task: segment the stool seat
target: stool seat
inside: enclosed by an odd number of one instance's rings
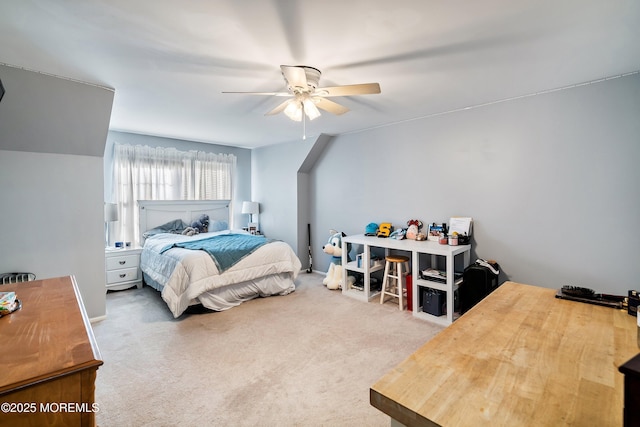
[[[401,255],[387,255],[385,258],[385,268],[381,293],[380,304],[383,304],[387,295],[398,298],[399,309],[404,310],[404,302],[403,300],[405,284],[406,282],[404,278],[405,274],[408,273],[408,267],[409,257]],[[406,264],[406,269],[403,273],[403,268]]]
[[[407,256],[397,255],[390,255],[385,257],[385,260],[390,262],[399,263],[405,263],[409,261],[409,259]]]

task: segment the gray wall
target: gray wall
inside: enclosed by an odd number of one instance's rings
[[[94,318],[105,315],[105,281],[102,159],[113,98],[113,90],[1,65],[0,74],[6,93],[0,104],[0,198],[2,205],[0,213],[0,272],[27,271],[35,273],[39,279],[69,275],[75,275],[89,317]]]
[[[307,218],[299,216],[299,211],[306,213],[305,206],[309,206],[308,170],[300,170],[317,141],[311,137],[306,140],[295,141],[254,149],[252,156],[252,195],[254,200],[260,202],[260,226],[262,231],[267,237],[282,240],[289,244],[298,254],[302,261],[306,259],[307,240],[306,236]]]
[[[3,200],[2,217],[0,224],[0,272],[22,271],[35,273],[38,279],[75,275],[89,318],[95,318],[105,315],[105,278],[103,205],[101,189],[102,183],[102,159],[98,157],[10,151],[0,151],[0,194]]]
[[[326,238],[331,227],[349,234],[362,233],[367,222],[391,221],[398,227],[413,217],[425,222],[442,222],[455,215],[474,217],[473,257],[494,258],[500,263],[504,273],[501,278],[553,288],[566,284],[585,286],[599,291],[622,294],[637,287],[635,247],[640,235],[635,223],[640,217],[640,199],[638,195],[640,144],[640,75],[631,76],[481,107],[333,138],[309,172],[310,214],[313,235]],[[283,197],[281,193],[294,195],[296,191],[295,166],[310,150],[303,141],[256,150],[254,156],[254,175],[261,176],[277,170],[269,182],[258,189],[266,209],[295,210],[294,197]],[[331,258],[320,251],[324,241],[317,237],[314,243],[314,264],[319,271],[326,271]],[[273,216],[271,227],[284,228],[293,215]]]
[[[251,150],[247,149],[215,144],[197,142],[114,131],[109,130],[104,155],[104,200],[112,203],[113,173],[113,148],[115,143],[135,145],[145,145],[153,147],[173,147],[182,151],[194,150],[222,154],[233,154],[237,157],[236,170],[236,180],[233,184],[232,211],[234,226],[239,227],[245,226],[248,221],[248,215],[241,214],[242,202],[251,200]]]

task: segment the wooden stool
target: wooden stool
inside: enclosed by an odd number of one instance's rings
[[[384,303],[386,294],[387,295],[398,298],[400,311],[404,309],[403,294],[404,282],[405,284],[404,274],[408,273],[408,266],[403,273],[403,266],[409,262],[409,258],[405,256],[395,255],[390,255],[385,258],[386,260],[382,287],[381,292],[380,304]],[[394,283],[391,279],[395,279]]]

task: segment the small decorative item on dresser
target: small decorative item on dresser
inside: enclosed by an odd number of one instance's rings
[[[17,299],[15,292],[0,292],[0,317],[10,314],[17,310],[21,308],[21,303],[19,299]]]

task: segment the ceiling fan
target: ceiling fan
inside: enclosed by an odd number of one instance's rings
[[[380,87],[378,83],[372,83],[325,87],[318,86],[321,73],[318,69],[308,66],[296,66],[280,65],[281,71],[287,85],[287,92],[222,92],[226,93],[232,93],[288,97],[289,98],[264,115],[274,115],[283,112],[291,119],[295,121],[303,121],[306,116],[310,121],[320,116],[320,109],[338,115],[348,112],[348,108],[326,98],[333,97],[372,94],[380,94]]]

